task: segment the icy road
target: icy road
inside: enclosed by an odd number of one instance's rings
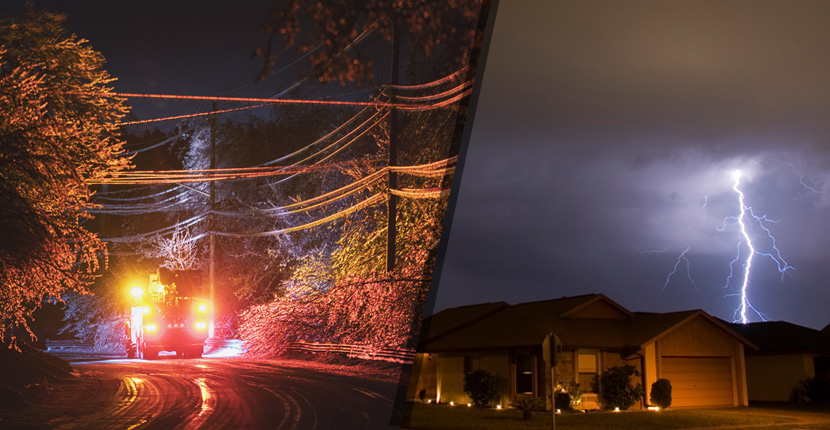
[[[259,360],[231,358],[178,359],[173,356],[151,361],[133,360],[110,360],[72,364],[80,378],[56,389],[48,403],[0,423],[0,427],[75,429],[374,429],[389,429],[393,408],[398,382],[395,371],[297,361]]]

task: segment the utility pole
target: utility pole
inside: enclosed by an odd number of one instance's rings
[[[388,196],[387,249],[387,272],[390,273],[394,271],[396,262],[396,251],[395,247],[396,241],[396,210],[397,196],[391,193],[397,186],[397,182],[396,173],[390,169],[388,175],[388,188],[390,191]],[[392,61],[391,85],[399,85],[400,31],[399,18],[394,15],[393,20]],[[391,168],[397,164],[397,142],[398,138],[397,109],[393,106],[390,113],[389,146],[389,155],[388,166]],[[397,90],[392,86],[390,94],[390,102],[395,105]]]
[[[214,233],[215,227],[214,215],[215,205],[215,181],[211,180],[209,183],[209,205],[210,209],[209,218],[209,282],[210,313],[209,338],[215,339],[215,247],[215,237]],[[215,116],[211,116],[210,123],[211,146],[210,151],[210,168],[212,172],[216,167],[216,137]],[[212,102],[212,113],[217,110],[216,100]]]

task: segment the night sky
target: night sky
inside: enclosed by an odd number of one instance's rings
[[[782,276],[773,260],[756,254],[749,282],[749,301],[770,320],[784,320],[819,329],[830,323],[830,108],[830,25],[830,2],[802,0],[642,1],[638,0],[500,1],[499,8],[434,310],[465,304],[504,300],[512,303],[588,293],[603,293],[633,311],[670,311],[700,308],[722,319],[732,321],[747,252],[744,242],[732,281],[725,287],[731,261],[738,255],[739,231],[734,218],[740,211],[732,174],[738,168],[744,173],[739,186],[754,214],[773,220],[766,224],[790,270]],[[37,0],[39,7],[68,13],[68,27],[105,55],[118,92],[269,97],[295,80],[304,67],[287,69],[268,81],[251,86],[262,64],[249,58],[252,50],[266,42],[257,29],[273,1],[233,2],[130,2]],[[137,103],[134,112],[139,119],[204,111],[209,105],[155,102]],[[759,251],[769,252],[771,242],[756,225],[751,237]],[[285,53],[276,68],[289,64],[298,54]],[[3,2],[1,13],[23,2]],[[666,282],[684,250],[677,272]]]
[[[254,82],[263,65],[263,60],[250,58],[254,49],[266,46],[267,37],[259,30],[269,11],[283,3],[279,0],[250,0],[242,2],[203,0],[114,2],[106,0],[69,1],[65,0],[36,0],[36,8],[65,13],[69,17],[65,24],[70,32],[90,41],[90,45],[106,57],[105,69],[118,80],[112,84],[116,92],[200,95],[217,95],[237,97],[272,97],[298,80],[300,75],[308,69],[307,61],[291,64],[302,55],[292,50],[277,53],[278,57],[275,67],[280,72],[261,82]],[[210,102],[131,99],[132,113],[140,120],[209,111],[211,107]],[[307,97],[351,91],[338,86],[318,87],[314,93],[307,84],[300,88]],[[22,10],[23,0],[8,0],[0,3],[0,14]],[[176,126],[176,121],[152,124],[161,128]],[[364,41],[364,48],[370,48],[375,39]],[[240,105],[220,105],[220,109]]]
[[[748,249],[744,241],[731,283],[724,289],[731,262],[738,254],[739,226],[733,218],[741,213],[732,173],[738,168],[744,173],[739,186],[754,214],[775,222],[766,223],[785,262],[792,266],[783,277],[773,259],[754,255],[748,291],[750,302],[770,320],[784,320],[819,329],[830,323],[830,170],[830,25],[830,1],[668,1],[608,0],[550,1],[500,2],[434,311],[458,305],[503,300],[511,303],[601,292],[631,310],[663,312],[699,308],[730,322],[740,302],[739,291]],[[771,252],[771,241],[756,223],[750,238],[759,252]],[[688,248],[677,271],[666,283],[681,254]],[[749,321],[759,321],[758,315],[748,310]]]

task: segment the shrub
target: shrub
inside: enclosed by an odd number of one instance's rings
[[[525,420],[530,420],[532,417],[532,411],[542,411],[545,409],[545,405],[540,399],[534,398],[526,397],[518,400],[514,403],[511,404],[511,406],[521,411],[522,411],[524,421]]]
[[[572,380],[571,381],[565,382],[559,381],[556,385],[556,391],[568,394],[569,398],[568,397],[569,402],[567,406],[560,402],[560,398],[556,398],[557,409],[570,410],[577,407],[581,404],[583,393],[580,387],[580,384]],[[562,396],[562,400],[564,401],[564,396]]]
[[[555,408],[563,410],[572,410],[571,403],[571,396],[566,392],[561,391],[555,393]]]
[[[830,380],[821,376],[817,376],[802,380],[793,388],[790,394],[790,401],[801,403],[823,403],[830,402]]]
[[[668,408],[672,402],[672,387],[670,381],[667,379],[660,379],[652,384],[650,398],[651,403],[663,409]]]
[[[476,406],[487,406],[492,402],[496,401],[499,397],[496,382],[496,377],[493,373],[483,370],[476,370],[465,375],[464,382],[464,390]]]
[[[628,409],[644,396],[644,389],[640,384],[632,385],[631,381],[631,377],[641,375],[634,366],[628,365],[611,367],[600,375],[599,381],[600,391],[599,399],[603,409],[611,409],[618,408],[622,410]]]

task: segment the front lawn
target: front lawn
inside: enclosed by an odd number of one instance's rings
[[[747,408],[720,408],[718,409],[671,409],[657,412],[649,411],[626,411],[618,413],[604,412],[577,413],[558,415],[556,421],[557,429],[602,430],[636,429],[640,430],[661,429],[696,429],[751,426],[752,429],[788,429],[796,427],[800,429],[830,429],[830,414],[814,414],[793,416],[782,410]],[[445,430],[468,429],[492,430],[513,429],[551,429],[550,413],[534,413],[531,421],[522,421],[521,412],[514,410],[499,410],[479,408],[469,408],[465,406],[429,405],[415,403],[413,408],[409,425],[402,428],[422,430]]]

